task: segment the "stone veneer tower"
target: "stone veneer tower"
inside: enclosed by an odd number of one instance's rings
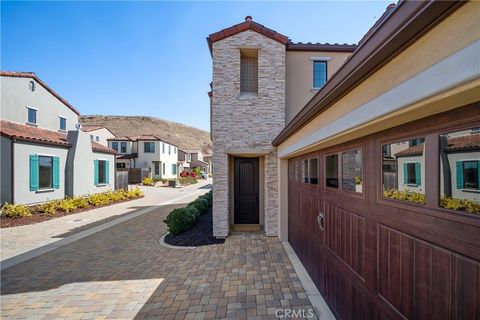
[[[214,195],[213,208],[213,232],[215,237],[224,237],[228,236],[230,226],[233,222],[234,209],[233,172],[233,156],[259,157],[260,224],[264,225],[266,235],[277,236],[278,218],[278,181],[276,149],[272,145],[272,141],[285,126],[285,106],[286,46],[288,38],[252,21],[248,16],[245,22],[213,34],[207,38],[213,59],[213,74],[211,112],[211,128],[213,144],[213,174],[214,182],[213,191]],[[258,75],[258,93],[241,92],[241,50],[257,53]]]

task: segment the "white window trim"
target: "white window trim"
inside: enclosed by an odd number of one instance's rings
[[[320,56],[316,57],[310,57],[310,60],[313,61],[328,61],[332,60],[332,58],[327,56]]]
[[[37,111],[39,111],[39,109],[35,107],[29,106],[31,105],[26,105],[27,110],[28,109],[31,109]]]

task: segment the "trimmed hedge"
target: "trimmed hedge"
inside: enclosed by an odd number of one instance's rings
[[[175,209],[171,212],[169,214],[163,222],[168,226],[168,230],[171,234],[175,235],[188,230],[192,228],[198,220],[199,216],[207,213],[212,203],[212,191],[204,195],[199,197],[195,200],[188,204],[186,207],[182,208]]]

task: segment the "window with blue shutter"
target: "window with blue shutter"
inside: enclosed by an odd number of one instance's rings
[[[36,155],[30,155],[30,191],[37,191],[39,187],[39,169],[38,156]]]
[[[416,185],[420,186],[421,184],[421,163],[417,162],[415,164],[415,181]]]
[[[98,160],[94,160],[94,185],[98,185],[99,184],[98,175]]]
[[[176,165],[174,164],[172,164],[172,174],[176,174]]]
[[[408,170],[407,163],[404,163],[403,166],[403,183],[404,185],[408,184]]]
[[[474,160],[473,161],[469,160],[470,161],[463,161],[463,170],[462,174],[463,178],[463,182],[462,189],[478,190],[480,186],[479,185],[479,165],[480,161]]]
[[[105,161],[105,183],[108,184],[109,184],[109,161]]]
[[[53,188],[55,189],[59,189],[60,185],[60,162],[59,157],[53,157],[53,173],[52,171],[53,179]]]

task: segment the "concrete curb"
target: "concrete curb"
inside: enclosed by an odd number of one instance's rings
[[[167,248],[172,249],[189,250],[193,250],[197,248],[198,247],[182,246],[174,246],[169,244],[164,241],[165,237],[170,233],[168,232],[167,231],[159,240],[159,244]]]
[[[296,272],[315,311],[319,320],[324,320],[336,319],[325,301],[320,293],[316,287],[314,283],[296,254],[293,249],[288,242],[282,242],[285,250]]]

